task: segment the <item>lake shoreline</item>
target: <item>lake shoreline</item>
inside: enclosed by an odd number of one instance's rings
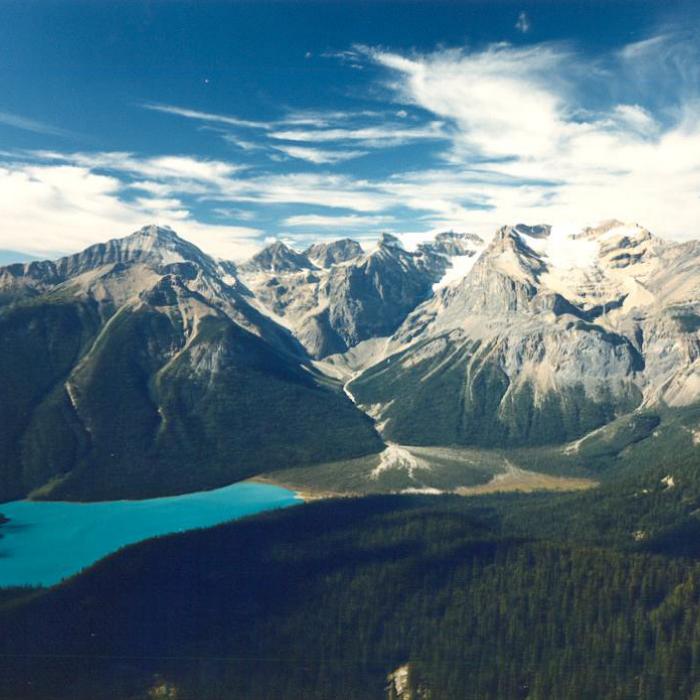
[[[2,514],[10,520],[0,528],[0,587],[33,586],[51,586],[71,576],[121,548],[145,540],[186,531],[211,527],[264,512],[300,504],[299,496],[292,490],[269,483],[252,483],[239,482],[222,488],[178,496],[134,501],[91,502],[37,501],[22,500],[2,504]]]
[[[306,487],[302,488],[267,475],[259,475],[251,478],[239,483],[254,483],[280,487],[293,492],[295,496],[305,503],[336,498],[345,498],[352,497],[356,494],[319,490]]]

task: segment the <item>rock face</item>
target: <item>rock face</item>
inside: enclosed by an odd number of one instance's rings
[[[254,256],[246,264],[243,269],[249,271],[284,272],[296,271],[310,269],[314,269],[315,266],[305,254],[297,252],[282,242],[278,241],[269,245]]]
[[[475,234],[467,233],[459,233],[452,231],[448,231],[437,234],[432,242],[420,244],[418,249],[428,252],[445,256],[461,256],[463,255],[472,256],[483,247],[483,240]]]
[[[496,446],[566,442],[640,406],[691,404],[700,400],[700,244],[665,243],[640,227],[611,222],[570,236],[546,226],[506,226],[497,232],[492,242],[463,279],[443,288],[409,314],[387,345],[387,357],[349,385],[356,399],[379,415],[387,439],[410,444],[469,444]]]
[[[348,262],[362,255],[363,251],[359,243],[351,239],[346,238],[326,243],[319,243],[311,245],[303,253],[319,267],[325,268],[329,268],[338,263]]]
[[[556,444],[574,440],[626,413],[690,406],[700,401],[700,242],[677,244],[660,240],[642,227],[614,221],[573,233],[545,225],[501,227],[487,246],[474,235],[446,232],[409,252],[394,235],[384,234],[370,251],[348,239],[318,244],[301,253],[278,241],[241,266],[215,260],[168,229],[152,226],[55,261],[36,261],[0,267],[0,379],[4,391],[0,409],[0,500],[26,496],[87,499],[152,496],[216,487],[263,471],[377,454],[385,447],[367,414],[373,416],[389,444],[499,447]],[[355,378],[341,391],[339,376]]]
[[[334,353],[341,353],[367,339],[389,335],[396,330],[408,313],[431,294],[433,285],[440,280],[451,265],[450,255],[470,256],[481,242],[476,236],[460,238],[460,234],[449,234],[454,240],[439,237],[435,247],[427,245],[412,253],[404,249],[397,237],[384,233],[375,248],[362,254],[359,244],[348,239],[315,245],[307,250],[304,257],[313,259],[319,269],[309,271],[308,267],[280,270],[248,264],[241,267],[241,278],[254,293],[261,305],[289,326],[312,357],[321,358]]]
[[[327,460],[329,452],[341,457],[377,451],[383,447],[368,418],[355,408],[339,388],[333,388],[311,366],[305,352],[291,332],[251,305],[249,292],[232,277],[233,266],[220,264],[167,229],[148,227],[126,238],[92,247],[67,259],[0,268],[0,379],[5,391],[0,407],[0,501],[27,495],[72,499],[139,498],[220,486],[285,463],[304,464]]]

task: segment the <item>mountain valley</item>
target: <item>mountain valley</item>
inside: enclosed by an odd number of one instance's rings
[[[316,244],[301,253],[278,241],[241,264],[213,259],[171,230],[152,226],[53,262],[34,261],[0,268],[0,373],[9,398],[3,403],[0,442],[0,493],[4,497],[91,499],[156,496],[214,487],[256,475],[270,474],[289,485],[340,492],[451,491],[475,487],[503,473],[504,458],[521,469],[595,482],[668,430],[693,451],[699,426],[692,418],[700,397],[700,243],[675,244],[661,240],[642,227],[613,221],[572,234],[543,225],[501,227],[488,244],[475,235],[445,232],[409,252],[394,235],[386,234],[367,252],[351,238]],[[584,445],[612,441],[618,448],[592,460]]]

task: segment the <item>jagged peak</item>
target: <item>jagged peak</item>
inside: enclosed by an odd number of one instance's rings
[[[449,257],[469,255],[467,256],[473,256],[483,248],[484,244],[484,240],[476,234],[472,233],[456,232],[452,230],[437,233],[432,241],[425,242],[418,245],[418,251],[428,254],[436,254]]]
[[[551,233],[551,226],[540,224],[532,226],[521,224],[514,225],[504,225],[497,230],[488,248],[492,251],[502,252],[506,250],[512,250],[529,252],[533,252],[533,248],[532,244],[541,241],[546,241],[549,237]]]
[[[542,239],[549,237],[552,229],[551,225],[545,224],[528,225],[521,223],[517,223],[512,229],[519,234],[525,235],[533,238]]]
[[[128,236],[131,238],[149,238],[165,240],[182,240],[176,232],[168,225],[149,224],[142,227]]]
[[[304,252],[307,257],[322,267],[329,267],[335,264],[349,261],[360,256],[363,250],[359,243],[347,237],[330,241],[323,241],[310,245]]]
[[[456,232],[452,230],[444,231],[436,234],[434,239],[436,242],[451,241],[465,241],[472,242],[476,244],[483,244],[484,242],[483,238],[475,233],[465,232]]]
[[[293,253],[298,254],[298,252],[290,246],[284,242],[280,240],[273,241],[263,248],[261,252],[267,251],[284,252],[289,252]]]
[[[47,285],[57,284],[86,272],[111,265],[145,264],[156,268],[181,263],[193,263],[212,272],[216,267],[215,262],[195,245],[182,238],[170,227],[151,224],[143,227],[124,237],[111,239],[91,245],[79,252],[51,261],[34,261],[6,269],[14,278],[23,278]]]
[[[241,268],[245,270],[270,271],[274,272],[303,270],[306,269],[315,269],[315,265],[310,261],[306,254],[299,252],[292,248],[281,240],[277,240],[270,243],[257,253],[246,263]]]
[[[165,264],[190,261],[201,265],[208,266],[214,265],[213,259],[194,244],[178,235],[171,227],[163,225],[149,224],[122,238],[116,238],[90,247],[76,255],[85,258],[104,258],[107,263],[112,258],[117,262],[138,261],[151,262]]]
[[[378,243],[379,247],[389,247],[393,248],[404,249],[403,245],[397,236],[387,232],[383,232],[380,237]]]
[[[573,238],[598,238],[607,234],[615,229],[628,226],[625,222],[615,219],[611,219],[600,222],[598,225],[585,227],[580,233],[574,234]]]

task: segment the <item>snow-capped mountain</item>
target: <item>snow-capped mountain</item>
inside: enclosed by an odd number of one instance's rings
[[[661,240],[642,227],[614,221],[574,232],[543,225],[502,226],[487,245],[472,234],[446,232],[410,251],[388,233],[367,251],[350,239],[318,243],[301,253],[278,241],[241,265],[215,260],[168,229],[152,226],[59,260],[24,263],[0,268],[0,377],[6,394],[0,406],[0,497],[114,498],[171,493],[219,485],[260,472],[370,455],[380,466],[408,453],[403,446],[500,447],[569,443],[619,418],[687,407],[700,402],[700,241],[681,244]]]
[[[503,226],[464,278],[437,290],[436,294],[412,311],[386,345],[385,358],[349,385],[359,403],[372,407],[389,439],[410,444],[472,444],[493,445],[565,442],[605,424],[617,416],[646,405],[683,406],[700,400],[700,243],[675,244],[662,241],[640,226],[611,222],[573,234],[543,226]],[[420,425],[425,416],[431,416],[430,429]]]
[[[472,257],[483,244],[478,237],[450,233],[439,236],[434,244],[421,246],[416,252],[407,251],[396,236],[384,233],[374,248],[364,253],[357,242],[347,239],[314,245],[302,254],[297,253],[280,242],[269,246],[240,268],[240,278],[253,291],[261,309],[266,310],[276,319],[290,328],[312,357],[319,358],[345,351],[364,340],[391,334],[415,306],[430,296],[433,285],[439,282],[452,265],[452,260]],[[284,266],[267,262],[278,258],[284,250]]]

